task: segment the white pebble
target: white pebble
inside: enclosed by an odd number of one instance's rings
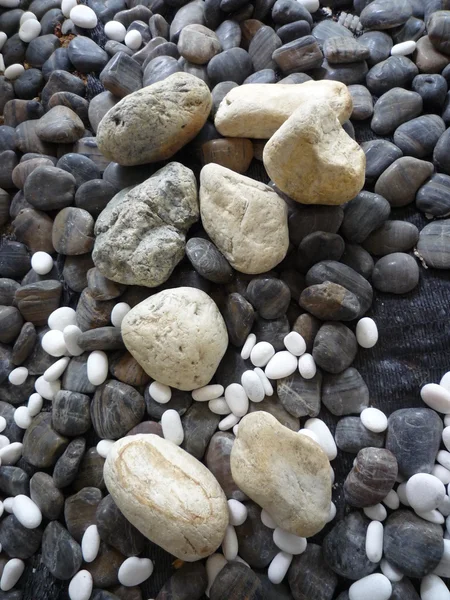
[[[51,313],[48,319],[48,325],[51,330],[58,330],[63,332],[66,327],[70,325],[77,325],[76,314],[75,310],[69,307],[60,307]]]
[[[422,387],[420,394],[424,403],[437,412],[445,414],[450,414],[450,391],[446,390],[444,387],[434,383],[429,383]]]
[[[337,511],[336,506],[332,501],[330,504],[329,514],[327,518],[327,523],[331,522],[335,517]]]
[[[450,592],[442,579],[436,575],[431,574],[426,576],[421,580],[420,589],[420,596],[421,600],[450,600]]]
[[[34,39],[38,37],[41,32],[41,25],[39,21],[31,19],[24,22],[20,27],[19,32],[19,36],[22,41],[26,43],[30,42]]]
[[[71,10],[76,6],[77,6],[77,0],[62,0],[61,6],[61,10],[63,14],[67,19],[68,17],[69,19]]]
[[[3,506],[5,511],[11,514],[13,510],[14,497],[8,497],[3,500]]]
[[[256,344],[252,349],[250,355],[250,359],[253,365],[257,367],[262,367],[266,366],[269,361],[275,354],[275,350],[272,344],[264,341]]]
[[[326,424],[321,419],[315,418],[309,418],[305,423],[304,427],[314,432],[318,437],[319,443],[330,461],[335,459],[337,455],[337,448],[333,437],[330,430]]]
[[[384,528],[381,522],[373,520],[369,525],[367,529],[366,536],[365,545],[366,555],[370,562],[377,563],[381,560],[383,552],[383,542]]]
[[[50,355],[59,358],[67,353],[67,348],[64,340],[64,336],[62,331],[58,330],[49,330],[42,338],[42,349]]]
[[[241,379],[241,383],[249,400],[253,402],[260,402],[264,400],[265,394],[264,387],[262,382],[260,378],[253,370],[247,370],[242,374]]]
[[[446,521],[444,517],[438,510],[434,509],[435,510],[423,511],[415,511],[417,515],[423,519],[435,524],[442,524]]]
[[[207,588],[205,593],[209,597],[210,590],[217,576],[220,572],[226,565],[227,561],[223,555],[217,553],[209,556],[206,561],[206,570],[207,574],[208,582]]]
[[[308,429],[304,429],[304,428],[298,431],[299,434],[304,435],[305,435],[310,438],[314,441],[320,446],[320,443],[318,435],[313,431]]]
[[[236,533],[234,528],[232,525],[228,525],[226,529],[224,538],[222,544],[222,549],[225,559],[229,561],[235,560],[237,556],[238,552],[238,541]]]
[[[296,555],[301,554],[305,551],[307,546],[307,539],[293,534],[286,531],[281,528],[277,527],[273,532],[273,540],[276,545],[280,550],[289,554]]]
[[[209,401],[208,406],[211,412],[215,414],[222,415],[227,415],[231,413],[231,411],[224,397],[220,397]]]
[[[441,503],[437,507],[439,511],[444,517],[448,517],[450,514],[450,499],[449,495],[446,495]]]
[[[262,382],[265,393],[265,395],[270,396],[272,396],[274,392],[273,388],[269,380],[262,369],[258,367],[254,367],[254,371],[258,376]]]
[[[0,449],[0,455],[1,465],[6,466],[15,465],[22,456],[22,450],[23,446],[22,443],[14,442]]]
[[[53,260],[50,254],[42,251],[38,251],[33,254],[31,260],[31,264],[32,268],[37,274],[42,275],[48,274],[52,270],[53,266]]]
[[[377,326],[374,320],[369,317],[364,317],[358,321],[356,327],[356,337],[358,344],[362,347],[367,349],[374,347],[378,340],[378,331]]]
[[[15,409],[14,415],[14,420],[17,426],[22,429],[26,429],[30,426],[32,421],[32,417],[29,412],[27,406],[22,406]]]
[[[25,367],[17,367],[11,371],[8,377],[9,382],[13,385],[19,386],[23,384],[26,380],[28,376],[28,369]]]
[[[56,395],[61,389],[61,384],[60,380],[55,381],[51,382],[46,381],[42,375],[35,382],[35,389],[38,394],[44,399],[52,401],[55,399]]]
[[[32,12],[31,11],[27,11],[22,14],[19,22],[20,26],[24,23],[29,20],[37,20],[37,19],[36,15]]]
[[[250,356],[252,350],[256,343],[256,338],[255,334],[251,333],[250,333],[247,338],[242,348],[241,353],[241,357],[245,360],[247,360]]]
[[[81,548],[84,561],[88,563],[93,562],[96,558],[98,554],[101,540],[98,530],[97,525],[93,524],[88,527],[85,531],[82,538],[81,544]]]
[[[225,399],[231,411],[235,417],[239,418],[247,414],[249,407],[249,400],[243,386],[237,383],[231,383],[225,390]],[[233,426],[237,423],[233,423],[232,427]]]
[[[3,591],[9,591],[16,585],[23,573],[25,568],[25,563],[21,560],[17,558],[13,558],[6,563],[3,570],[0,582],[0,589]]]
[[[97,17],[95,13],[92,9],[87,6],[81,4],[76,6],[71,9],[69,14],[70,18],[75,25],[87,29],[92,29],[96,27],[98,21]]]
[[[449,534],[450,532],[450,517],[447,517],[446,522],[446,530]]]
[[[4,73],[5,69],[5,65],[3,56],[0,52],[0,73]]]
[[[391,583],[387,577],[381,574],[376,573],[371,575],[367,576],[352,584],[349,589],[349,600],[389,600],[392,593],[392,587]]]
[[[374,521],[384,521],[387,516],[387,512],[384,506],[381,503],[363,508],[363,511],[368,518]]]
[[[393,565],[383,558],[380,563],[380,568],[383,574],[392,582],[397,582],[402,580],[404,576],[402,572],[400,571]]]
[[[0,50],[2,49],[8,38],[7,37],[6,33],[0,31]],[[20,0],[19,1],[20,3]]]
[[[213,400],[223,396],[224,390],[224,386],[217,384],[210,384],[192,391],[192,397],[195,401],[199,401],[201,402]]]
[[[131,30],[126,33],[124,41],[125,45],[132,50],[137,50],[141,47],[142,43],[142,36],[140,32],[136,30]]]
[[[67,367],[69,363],[70,359],[69,357],[63,357],[57,361],[46,370],[43,375],[44,379],[49,382],[58,380],[62,375]]]
[[[269,566],[268,571],[268,577],[270,581],[274,584],[278,584],[282,582],[290,566],[293,559],[293,555],[285,552],[281,551],[274,557]]]
[[[314,13],[319,9],[320,5],[319,0],[298,0],[310,13]]]
[[[19,494],[14,498],[13,507],[13,513],[17,520],[27,529],[35,529],[42,523],[42,514],[38,506],[27,495]]]
[[[290,375],[296,371],[298,364],[297,358],[288,351],[279,351],[270,360],[265,368],[265,374],[270,379],[280,379]]]
[[[115,442],[114,440],[104,439],[99,441],[96,447],[97,451],[99,455],[106,459],[111,449]]]
[[[93,385],[97,386],[102,384],[106,381],[108,374],[108,358],[105,352],[101,351],[94,351],[89,354],[87,361],[87,375],[89,382]]]
[[[444,551],[441,559],[438,565],[434,570],[433,573],[441,577],[450,578],[450,540],[444,538]]]
[[[86,570],[81,570],[71,580],[69,585],[68,592],[70,600],[88,600],[91,596],[92,591],[93,587],[93,580],[92,576],[90,572]]]
[[[313,357],[310,353],[305,353],[299,358],[298,363],[298,367],[300,375],[305,379],[312,379],[316,374],[317,368]]]
[[[449,371],[445,373],[441,379],[439,384],[443,387],[448,391],[450,392],[450,371]],[[448,425],[450,425],[450,421],[449,423],[446,423],[446,427]]]
[[[438,453],[436,458],[437,462],[447,469],[449,469],[450,471],[450,452],[449,452],[445,450],[440,450]]]
[[[415,51],[416,47],[416,42],[412,40],[407,40],[409,41],[402,42],[394,45],[391,49],[391,56],[406,56],[411,54]]]
[[[392,510],[396,510],[399,508],[400,502],[397,492],[395,490],[391,490],[387,495],[382,501],[386,506]]]
[[[410,504],[407,498],[406,489],[406,482],[404,482],[399,484],[396,491],[399,498],[399,501],[404,505],[409,507],[411,505]]]
[[[261,520],[263,524],[267,527],[271,529],[275,529],[277,526],[275,522],[269,513],[264,509],[262,509],[261,514]]]
[[[156,402],[160,404],[164,404],[168,403],[171,399],[172,391],[170,387],[157,381],[153,381],[149,387],[149,391],[150,395]]]
[[[306,343],[304,339],[298,332],[293,331],[286,335],[283,341],[286,348],[292,354],[298,357],[302,355],[306,352]]]
[[[130,305],[124,302],[121,302],[116,304],[112,310],[111,315],[111,322],[113,326],[120,328],[123,320],[128,313],[131,309]]]
[[[184,433],[182,424],[181,419],[179,414],[176,410],[170,409],[164,412],[161,418],[161,425],[164,438],[170,441],[179,446],[183,442],[184,438]]]
[[[9,445],[10,444],[10,440],[4,435],[0,435],[0,449],[1,449]]]
[[[361,421],[364,426],[370,431],[378,433],[383,432],[387,429],[388,421],[386,415],[380,410],[376,408],[371,407],[363,410],[360,415]]]
[[[224,431],[228,431],[226,430],[232,429],[237,425],[240,419],[241,418],[233,414],[230,414],[220,421],[218,426],[219,430]]]
[[[432,469],[432,473],[431,474],[441,480],[444,485],[446,485],[450,483],[450,470],[447,469],[441,465],[437,464],[435,464]]]
[[[80,335],[81,331],[79,327],[75,325],[69,325],[64,328],[63,333],[63,337],[68,353],[73,356],[78,356],[82,354],[84,350],[80,348],[77,342],[78,336]]]
[[[151,560],[147,558],[129,557],[121,565],[118,572],[118,577],[120,584],[127,587],[131,587],[139,585],[148,579],[151,575],[153,571],[153,564]]]
[[[444,444],[448,451],[450,451],[450,426],[446,426],[443,431],[442,436],[442,440]]]
[[[228,499],[229,519],[231,526],[239,526],[243,524],[247,518],[248,512],[246,506],[242,503],[238,501],[233,499]]]
[[[8,66],[4,72],[4,75],[7,79],[12,80],[16,80],[25,70],[23,66],[23,65],[17,63],[9,66]]]
[[[2,416],[0,416],[0,433],[2,432],[6,429],[7,423],[6,419]]]
[[[43,404],[43,399],[41,395],[37,393],[32,393],[34,394],[31,394],[28,400],[28,406],[27,404],[28,411],[31,417],[33,417],[37,415],[41,411]]]
[[[125,38],[126,34],[126,29],[124,25],[118,21],[113,20],[106,23],[104,29],[105,35],[111,40],[119,42],[123,42]]]

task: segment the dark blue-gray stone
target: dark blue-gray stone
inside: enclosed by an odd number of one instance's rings
[[[81,437],[71,441],[62,455],[56,463],[53,472],[53,479],[54,483],[57,488],[63,488],[69,486],[75,479],[77,475],[79,467],[83,458],[86,446],[86,440]]]
[[[424,213],[436,217],[442,217],[450,214],[450,176],[442,173],[435,173],[418,191],[416,197],[416,207]]]
[[[441,269],[446,269],[450,267],[450,219],[436,221],[425,226],[421,231],[417,248],[421,256],[425,261],[428,266]]]
[[[336,426],[335,435],[335,439],[337,447],[344,452],[356,454],[364,448],[371,447],[382,448],[384,444],[385,433],[376,433],[369,430],[363,425],[359,416],[357,417],[348,416],[339,420]]]
[[[68,54],[70,59],[76,70],[82,73],[96,72],[100,72],[107,63],[109,59],[108,54],[97,45],[94,41],[87,37],[83,36],[76,36],[70,43],[68,47]]]
[[[447,129],[441,136],[438,141],[434,149],[433,156],[433,162],[438,170],[450,176],[450,129]]]
[[[400,581],[396,582],[392,584],[392,594],[389,600],[420,600],[420,597],[410,580],[405,577]]]
[[[404,154],[418,158],[423,158],[431,154],[441,135],[445,132],[446,128],[444,121],[438,115],[422,115],[399,126],[394,133],[394,143],[401,149]]]
[[[367,74],[366,80],[366,84],[371,93],[376,96],[380,96],[384,93],[395,87],[408,87],[411,83],[413,79],[418,73],[418,68],[410,59],[404,56],[391,56],[391,57],[374,65]]]
[[[374,261],[370,254],[361,246],[357,244],[349,244],[347,243],[343,254],[340,259],[340,262],[350,267],[367,279],[370,279],[374,266]]]
[[[332,598],[338,582],[337,576],[329,567],[324,560],[322,547],[316,544],[309,543],[304,553],[295,556],[288,571],[288,580],[291,591],[295,599],[300,600],[305,600],[310,598],[316,600],[329,600]]]
[[[444,104],[448,90],[447,81],[442,75],[436,74],[419,74],[414,79],[411,88],[422,97],[424,109],[425,112],[433,112],[440,113]]]
[[[369,56],[366,60],[369,67],[371,67],[389,58],[391,49],[393,45],[392,37],[386,33],[379,31],[369,31],[358,38],[358,42],[368,48],[369,52]]]
[[[24,71],[14,82],[14,89],[16,97],[20,99],[30,100],[38,96],[44,85],[44,79],[40,70],[35,68],[31,68]]]
[[[283,25],[276,30],[278,36],[281,40],[283,44],[286,44],[310,34],[311,28],[308,22],[301,20],[302,21],[297,21]]]
[[[302,417],[306,416],[313,417],[317,417],[320,411],[322,380],[322,375],[319,369],[315,376],[310,379],[304,379],[297,371],[290,376],[277,380],[277,395],[283,407],[292,415],[296,417]]]
[[[57,167],[72,174],[75,179],[75,184],[77,188],[87,181],[94,179],[98,179],[102,176],[97,166],[92,160],[85,156],[73,153],[68,153],[58,160]]]
[[[366,156],[366,172],[365,174],[367,183],[371,184],[375,183],[378,178],[392,163],[403,155],[401,150],[391,142],[381,139],[377,139],[361,143],[361,147]]]
[[[376,448],[368,447],[359,451],[351,469],[344,483],[344,491],[346,502],[352,506],[359,507],[364,507],[373,506],[381,502],[392,489],[395,483],[398,472],[398,465],[395,457],[389,450],[382,448]]]
[[[412,15],[412,8],[408,0],[395,0],[395,3],[391,0],[375,0],[363,9],[360,15],[360,21],[364,29],[370,29],[383,30],[392,28],[404,24]]]
[[[82,558],[81,549],[79,545],[72,537],[67,530],[58,521],[51,521],[46,528],[42,540],[42,561],[56,579],[66,580],[71,579],[78,571],[82,563]]]
[[[261,520],[261,508],[253,502],[246,503],[248,514],[246,521],[241,525],[236,527],[236,534],[238,539],[240,556],[253,568],[263,569],[267,566],[277,553],[278,549],[273,541],[273,531],[264,525]]]
[[[0,542],[2,545],[2,551],[6,553],[10,558],[18,558],[24,560],[32,557],[40,548],[43,532],[43,527],[39,526],[38,528],[32,529],[25,528],[16,518],[14,515],[9,515],[0,522]]]
[[[207,73],[212,85],[225,81],[233,81],[241,85],[245,79],[252,73],[253,69],[252,61],[248,53],[243,48],[232,48],[217,55],[210,60],[207,67]]]
[[[272,19],[276,24],[283,25],[302,20],[307,21],[311,26],[313,22],[312,17],[308,10],[300,3],[293,0],[277,0],[273,6],[272,11]]]
[[[405,252],[413,248],[419,238],[419,232],[417,227],[413,224],[405,221],[395,220],[384,221],[384,224],[370,234],[363,243],[363,247],[372,254],[379,256],[383,256],[398,252]]]
[[[422,37],[425,33],[425,24],[423,20],[415,16],[411,16],[401,27],[395,28],[392,32],[392,38],[396,44],[411,40],[416,41]]]
[[[359,414],[363,410],[369,406],[369,391],[365,382],[360,373],[355,368],[351,367],[338,374],[325,374],[323,379],[321,399],[324,404],[332,414],[339,416],[351,414]]]
[[[371,128],[373,132],[379,135],[390,135],[400,125],[420,115],[422,111],[423,105],[422,97],[416,91],[412,92],[399,87],[396,87],[384,93],[375,103],[373,117],[371,123]],[[416,76],[415,80],[421,76]]]
[[[250,332],[255,318],[255,312],[251,304],[239,293],[231,293],[226,299],[222,312],[227,327],[229,338],[231,343],[239,348],[244,344],[246,339]]]
[[[5,496],[14,497],[20,494],[29,496],[30,483],[29,482],[29,477],[23,469],[15,466],[0,466],[0,489]]]
[[[342,372],[350,366],[355,358],[357,353],[357,344],[355,336],[351,330],[342,323],[334,322],[326,322],[322,326],[316,336],[314,342],[312,354],[317,365],[327,372],[336,374]],[[369,285],[365,279],[363,280]]]
[[[196,271],[204,278],[215,283],[229,283],[233,277],[233,269],[225,258],[212,242],[203,238],[194,237],[189,239],[186,245],[186,254],[188,259]]]
[[[224,20],[215,31],[215,32],[221,44],[223,51],[238,47],[241,43],[242,33],[239,24],[234,20]]]
[[[355,243],[361,243],[376,229],[380,227],[389,217],[391,208],[389,202],[380,195],[365,191],[361,191],[355,198],[345,205],[344,214],[344,219],[341,228],[342,233],[348,241]]]
[[[207,447],[213,435],[217,429],[221,416],[211,412],[206,402],[194,402],[187,410],[182,419],[184,434],[184,440],[181,446],[184,450],[199,460],[203,459]]]
[[[68,49],[64,47],[56,49],[43,65],[42,68],[42,74],[47,81],[51,74],[51,73],[56,70],[70,71],[73,70],[73,66],[70,60],[69,56]]]

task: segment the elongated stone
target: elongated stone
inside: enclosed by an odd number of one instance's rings
[[[88,354],[85,353],[77,357],[72,357],[64,373],[62,380],[62,386],[64,390],[69,390],[73,392],[77,392],[83,394],[92,394],[96,391],[96,387],[90,383],[87,374],[87,364]]]
[[[414,201],[417,192],[421,186],[434,172],[434,168],[432,163],[408,156],[397,159],[383,172],[377,181],[375,187],[375,192],[386,198],[392,207],[400,207],[405,206]]]
[[[410,4],[407,0],[399,0],[394,4],[389,0],[376,0],[365,7],[361,13],[360,18],[362,26],[366,29],[373,29],[382,30],[389,29],[404,24],[412,14],[412,8]]]
[[[85,487],[75,494],[66,499],[64,507],[64,518],[68,529],[70,533],[76,541],[81,542],[84,533],[88,527],[96,522],[95,518],[97,507],[102,499],[102,494],[99,488],[91,487]]]
[[[242,501],[248,498],[238,487],[234,481],[231,473],[230,460],[231,452],[235,438],[232,434],[225,432],[217,432],[212,437],[207,450],[205,458],[205,462],[208,468],[218,480],[228,499],[233,499]]]
[[[356,339],[352,331],[347,327],[341,323],[329,323],[323,324],[315,338],[312,354],[317,365],[326,371],[334,374],[342,372],[352,364],[357,352],[357,344]]]
[[[323,557],[322,547],[316,544],[312,544],[308,543],[306,550],[301,554],[294,557],[288,572],[288,582],[294,598],[301,600],[308,598],[313,598],[316,600],[329,600],[333,595],[339,579],[326,563]]]
[[[231,343],[239,348],[243,345],[247,337],[251,330],[255,316],[254,308],[241,294],[233,293],[228,295],[222,312],[227,329],[229,337]]]
[[[184,433],[184,439],[181,447],[198,460],[202,460],[204,456],[209,443],[218,426],[221,417],[211,412],[207,404],[203,402],[195,402],[188,409],[183,417],[182,422]]]
[[[350,414],[358,414],[363,410],[369,406],[369,391],[366,384],[358,371],[355,368],[351,367],[341,373],[333,375],[331,374],[325,374],[322,389],[322,401],[331,413],[338,416]]]
[[[228,262],[211,241],[201,238],[190,238],[186,245],[186,253],[189,260],[198,273],[207,279],[216,283],[227,283],[233,278],[233,270]]]
[[[352,120],[364,120],[370,118],[373,113],[373,102],[371,94],[364,85],[355,84],[348,86],[349,91],[352,97],[353,103],[353,109],[351,117]]]
[[[322,382],[322,375],[319,370],[314,377],[310,379],[305,379],[297,372],[287,377],[277,380],[277,393],[281,403],[288,412],[296,417],[301,417],[306,416],[315,417],[319,414]]]
[[[42,543],[42,559],[45,565],[53,575],[59,579],[66,580],[71,579],[81,566],[82,560],[81,548],[71,536],[67,530],[57,521],[53,521],[49,523],[44,532]]]
[[[446,220],[436,221],[427,225],[421,230],[418,243],[417,248],[421,256],[425,261],[427,265],[435,268],[442,269],[450,268],[450,253],[449,249],[450,229],[450,220]]]
[[[402,252],[410,250],[417,242],[419,238],[419,232],[417,228],[414,224],[397,220],[391,220],[385,222],[382,226],[368,236],[363,244],[364,248],[372,254],[379,256],[384,256],[396,252]]]
[[[252,568],[261,569],[267,567],[278,551],[278,549],[273,540],[273,531],[263,524],[261,520],[261,515],[262,509],[256,504],[252,502],[246,503],[247,511],[247,517],[245,521],[242,525],[236,527],[236,531],[239,547],[239,554]]]
[[[76,477],[85,451],[86,441],[84,438],[76,438],[70,442],[66,449],[55,465],[53,473],[53,481],[58,488],[62,488],[66,487],[72,483]]]
[[[249,55],[252,60],[255,71],[269,68],[272,69],[276,68],[276,63],[272,56],[282,44],[281,40],[272,28],[264,25],[258,28],[254,34],[249,44],[248,51]]]
[[[399,126],[394,133],[394,143],[402,150],[405,155],[413,156],[417,158],[422,158],[428,155],[432,152],[440,137],[444,133],[446,128],[443,120],[438,115],[423,115],[407,122]]]
[[[361,145],[366,157],[366,183],[371,184],[375,183],[379,177],[392,163],[403,155],[402,151],[394,144],[386,140],[379,139],[363,142]]]
[[[10,515],[3,519],[0,525],[0,542],[2,545],[2,550],[11,558],[18,558],[24,560],[32,557],[34,553],[38,551],[42,540],[43,530],[43,526],[33,529],[25,528],[17,519],[14,515]]]
[[[389,492],[393,487],[397,476],[398,468],[397,461],[394,455],[389,450],[378,448],[365,448],[358,453],[353,467],[346,479],[344,485],[344,493],[347,502],[353,506],[361,507],[372,506],[380,502]]]
[[[288,75],[292,73],[303,72],[319,67],[322,63],[323,59],[323,54],[314,36],[309,35],[290,42],[280,47],[273,52],[273,59],[284,74]]]
[[[416,197],[416,207],[421,211],[428,215],[439,217],[447,216],[450,212],[450,176],[442,173],[437,173],[432,175],[430,180],[423,185],[418,191]]]
[[[141,66],[138,62],[123,52],[116,53],[102,70],[99,77],[101,82],[106,89],[117,97],[121,98],[142,88],[142,79],[143,75]]]
[[[384,444],[385,433],[375,433],[365,428],[359,417],[350,417],[341,418],[336,426],[335,435],[335,439],[337,447],[344,452],[356,454],[364,448],[369,447],[382,448]]]
[[[374,193],[363,191],[345,206],[344,219],[341,230],[348,241],[355,243],[361,243],[376,229],[382,225],[388,218],[390,213],[390,208],[389,204],[381,192]]]
[[[344,249],[344,241],[341,236],[335,233],[330,233],[323,231],[315,231],[302,239],[298,247],[296,261],[296,269],[302,273],[305,273],[316,263],[326,260],[338,261],[342,256]]]
[[[46,473],[42,472],[39,472],[34,474],[30,481],[30,497],[37,505],[41,511],[44,517],[50,520],[54,520],[58,518],[62,511],[64,506],[64,495],[54,484],[52,477]]]
[[[420,115],[422,110],[423,102],[421,96],[415,92],[406,90],[399,87],[395,87],[382,95],[376,102],[374,106],[374,114],[371,123],[371,129],[379,135],[390,135],[400,125]]]
[[[42,468],[49,467],[53,465],[64,451],[68,444],[69,440],[55,431],[51,425],[52,418],[50,413],[41,413],[32,420],[31,424],[26,431],[23,441],[23,457],[31,464],[37,467]]]

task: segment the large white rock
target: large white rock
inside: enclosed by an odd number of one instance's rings
[[[104,471],[105,483],[115,502],[126,518],[149,539],[180,559],[187,561],[194,561],[211,555],[222,542],[229,520],[226,497],[215,477],[203,464],[173,443],[153,434],[140,434],[126,437],[115,443],[106,460]]]
[[[208,384],[225,352],[228,344],[228,335],[224,321],[214,301],[203,291],[189,287],[181,287],[162,291],[148,298],[133,308],[124,318],[121,328],[123,340],[128,350],[148,374],[154,379],[171,387],[183,390],[193,390]]]
[[[217,164],[212,163],[203,167],[200,176],[200,212],[204,228],[214,243],[236,270],[248,274],[259,274],[270,270],[284,259],[289,243],[287,220],[287,209],[284,200],[268,186],[255,180],[239,174]]]
[[[215,117],[215,125],[218,131],[224,136],[260,139],[269,139],[291,115],[298,108],[310,100],[318,101],[327,100],[341,123],[349,119],[353,108],[353,102],[347,86],[340,82],[324,80],[324,81],[309,81],[302,84],[249,84],[237,87],[228,92],[220,104]]]

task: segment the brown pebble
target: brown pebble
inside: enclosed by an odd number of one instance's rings
[[[52,240],[52,236],[53,220],[44,212],[30,208],[21,210],[15,219],[13,220],[12,225],[17,240],[27,245],[31,252],[43,251],[53,255],[54,251]]]
[[[88,271],[87,278],[88,286],[94,298],[99,301],[111,300],[120,296],[125,290],[126,286],[108,279],[102,275],[98,269],[94,267]]]
[[[89,526],[95,523],[95,517],[97,508],[102,498],[102,493],[97,487],[86,487],[75,494],[66,498],[64,509],[64,516],[68,530],[77,542],[81,542],[84,533]]]
[[[114,352],[109,357],[109,368],[113,377],[129,385],[136,386],[145,386],[150,380],[150,378],[147,374],[129,352]]]
[[[96,559],[92,562],[85,565],[84,568],[92,575],[95,587],[103,588],[107,588],[118,584],[118,570],[126,557],[116,550],[104,542],[101,542],[99,552]]]
[[[149,434],[154,434],[163,437],[162,429],[161,424],[153,421],[144,421],[139,424],[131,429],[126,435]]]
[[[16,307],[8,306],[0,306],[0,343],[8,344],[15,341],[21,330],[23,323],[22,315]]]
[[[35,158],[21,162],[14,168],[12,175],[12,179],[15,186],[19,189],[23,189],[26,179],[30,173],[34,171],[37,168],[43,166],[54,166],[54,163],[50,159],[42,157],[43,158]]]
[[[338,284],[327,281],[323,283],[314,285],[308,287],[301,293],[299,303],[301,307],[320,319],[325,320],[330,320],[349,321],[357,318],[360,311],[360,304],[355,294]]]
[[[87,288],[82,293],[79,300],[76,311],[77,315],[77,323],[82,331],[88,331],[88,330],[109,325],[110,321],[111,312],[116,303],[113,300],[101,302],[93,298],[91,291]]]
[[[190,24],[183,28],[180,34],[178,42],[178,49],[181,55],[188,61],[195,64],[203,65],[207,63],[217,54],[222,50],[220,42],[216,34],[210,29],[200,24]]]
[[[46,325],[50,314],[59,307],[62,288],[61,282],[54,280],[45,280],[20,287],[16,292],[15,297],[19,310],[25,319],[37,326],[41,326]]]
[[[72,207],[68,207],[61,210],[57,215],[53,224],[52,241],[54,248],[58,253],[68,255],[81,255],[91,251],[94,244],[94,220],[92,216],[89,212],[83,209]]]
[[[94,267],[94,262],[93,264],[91,253],[77,256],[67,256],[65,260],[63,271],[64,282],[74,291],[80,293],[88,286],[87,278],[87,274],[90,269]]]
[[[37,334],[34,325],[30,322],[26,322],[23,326],[18,337],[17,338],[13,347],[12,356],[12,361],[14,365],[19,366],[27,359],[34,347],[37,338]]]
[[[201,148],[201,152],[202,164],[215,163],[239,173],[245,173],[249,167],[253,157],[253,147],[252,143],[249,139],[239,138],[221,138],[219,139],[211,140],[203,144]]]
[[[372,506],[382,501],[394,486],[398,471],[398,466],[396,458],[389,450],[382,448],[365,448],[358,453],[353,467],[345,480],[344,487],[345,499],[351,505],[357,507],[363,507]]]
[[[304,339],[306,343],[306,351],[310,353],[312,350],[315,338],[321,326],[320,320],[313,316],[307,313],[303,313],[296,320],[294,324],[292,329],[301,335]]]

